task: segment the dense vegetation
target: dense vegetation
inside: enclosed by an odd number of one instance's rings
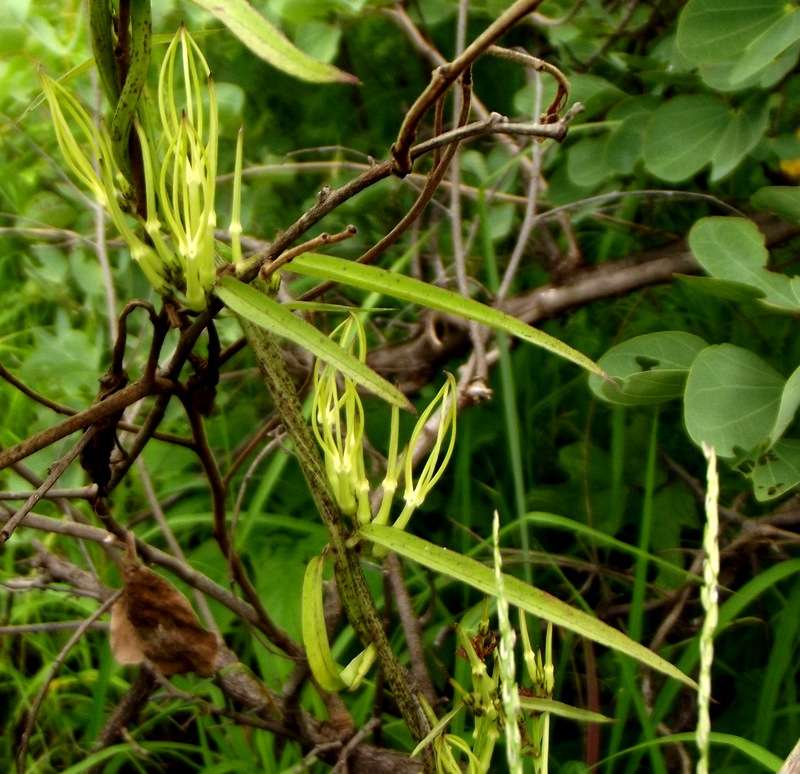
[[[669,2],[457,0],[259,0],[252,5],[312,58],[264,51],[264,30],[215,17],[190,0],[155,1],[141,93],[124,84],[138,66],[146,1],[79,2],[11,0],[0,28],[0,527],[0,769],[26,771],[454,771],[777,771],[800,737],[800,557],[798,551],[800,448],[794,414],[800,402],[797,253],[800,242],[799,8],[782,0]],[[469,137],[416,151],[411,175],[401,149],[461,126],[471,127]],[[206,279],[179,233],[190,221],[209,260]],[[711,701],[693,684],[714,632]],[[395,432],[416,451],[414,474],[392,455]],[[405,284],[388,275],[346,273],[364,261],[422,282]],[[482,40],[475,63],[430,73]],[[389,470],[399,479],[395,510],[380,508]],[[410,132],[415,101],[446,80],[449,92],[432,96]],[[332,279],[316,305],[289,305]],[[520,18],[487,38],[511,7]],[[162,93],[175,101],[174,119],[157,107]],[[437,287],[482,302],[472,309]],[[352,180],[365,180],[356,195],[339,195]],[[307,256],[286,253],[308,239]],[[506,649],[516,636],[516,671]],[[159,75],[172,50],[177,66]],[[80,135],[80,109],[92,117]]]

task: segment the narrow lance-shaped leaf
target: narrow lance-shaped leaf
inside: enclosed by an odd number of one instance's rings
[[[377,292],[480,323],[489,327],[503,331],[573,362],[591,372],[606,377],[601,368],[588,357],[546,333],[530,326],[505,313],[481,303],[448,290],[384,269],[326,255],[308,253],[293,259],[291,269],[300,274],[325,280],[338,282],[369,291]]]
[[[254,288],[226,275],[216,289],[216,293],[226,306],[236,313],[259,326],[291,341],[306,349],[325,362],[330,364],[355,382],[391,404],[408,409],[412,408],[404,395],[396,388],[370,368],[330,339],[313,326],[293,314],[279,303]]]
[[[651,668],[695,688],[697,684],[681,671],[652,651],[612,627],[584,612],[573,608],[555,597],[512,576],[504,575],[505,595],[509,602],[538,617],[570,630],[631,657]],[[493,570],[475,560],[391,527],[372,524],[361,528],[360,534],[365,538],[435,571],[457,579],[487,594],[495,595],[497,589]]]
[[[576,707],[553,699],[533,697],[524,697],[520,699],[523,710],[542,713],[546,712],[564,718],[587,723],[604,723],[613,722],[613,719],[596,712]]]
[[[254,53],[278,69],[297,78],[312,82],[337,82],[358,83],[357,78],[331,65],[318,61],[296,47],[272,24],[245,0],[226,0],[222,2],[210,0],[192,0],[199,6],[212,14],[228,27],[231,32]]]

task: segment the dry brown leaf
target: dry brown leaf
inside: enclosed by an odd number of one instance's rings
[[[111,633],[111,648],[116,659],[123,664],[141,663],[146,657],[164,676],[194,672],[206,677],[214,674],[219,647],[218,637],[201,626],[187,598],[170,583],[146,567],[137,556],[133,536],[129,533],[128,546],[122,561],[122,569],[125,586],[122,596],[112,609]]]

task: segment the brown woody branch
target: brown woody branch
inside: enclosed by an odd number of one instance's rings
[[[111,396],[72,416],[59,424],[37,433],[13,447],[0,452],[0,470],[31,455],[44,448],[79,430],[84,429],[124,409],[149,395],[169,392],[174,386],[170,380],[155,376],[152,382],[141,380],[129,385]]]
[[[450,87],[474,62],[492,44],[527,14],[536,9],[543,0],[518,0],[501,15],[453,61],[436,69],[428,86],[406,113],[396,140],[392,147],[392,155],[394,159],[394,173],[402,177],[410,172],[412,164],[411,146],[415,138],[419,124],[426,113],[446,92]]]

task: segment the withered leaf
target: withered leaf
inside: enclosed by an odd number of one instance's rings
[[[188,600],[172,584],[146,567],[136,556],[130,540],[122,565],[124,585],[123,594],[112,609],[111,634],[111,648],[116,659],[123,664],[141,663],[146,658],[165,676],[190,672],[194,672],[207,677],[213,675],[220,645],[217,636],[201,626]]]

